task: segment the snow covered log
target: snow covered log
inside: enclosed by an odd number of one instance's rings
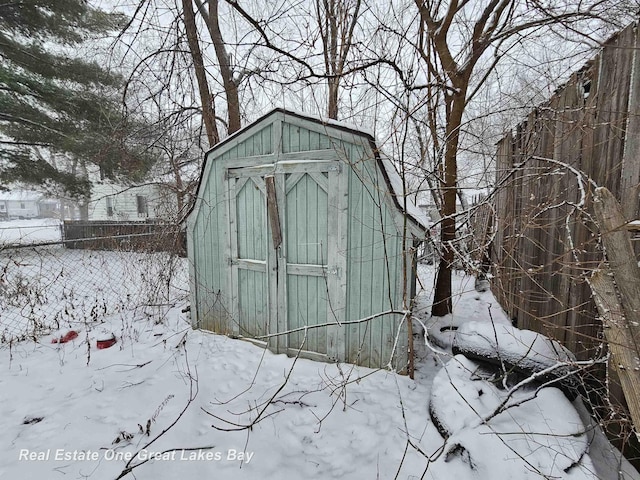
[[[581,383],[577,373],[574,355],[559,343],[541,334],[527,330],[521,330],[508,325],[473,322],[467,322],[458,328],[453,341],[452,350],[454,354],[461,354],[469,358],[488,362],[502,367],[507,370],[514,370],[528,376],[536,375],[539,382],[551,384],[561,389],[570,400],[574,400],[578,396]]]
[[[545,478],[564,477],[563,473],[582,463],[589,443],[584,426],[576,410],[558,388],[546,387],[539,390],[535,383],[527,384],[516,389],[504,388],[495,373],[499,371],[458,354],[440,370],[434,379],[430,398],[429,411],[435,426],[447,441],[446,461],[461,461],[480,473],[486,470],[489,463],[487,452],[491,452],[491,458],[502,458],[509,463],[523,462],[522,471],[531,470]]]

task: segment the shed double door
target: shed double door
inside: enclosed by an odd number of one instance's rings
[[[230,209],[231,281],[237,335],[256,338],[338,320],[332,313],[331,292],[336,291],[340,271],[329,260],[330,252],[346,250],[346,245],[337,245],[339,238],[329,230],[332,223],[330,216],[338,213],[329,204],[336,188],[339,169],[337,162],[319,161],[306,161],[228,169]],[[326,328],[314,328],[306,331],[300,330],[270,338],[268,343],[278,351],[301,349],[327,355],[333,342],[329,337],[331,330]]]

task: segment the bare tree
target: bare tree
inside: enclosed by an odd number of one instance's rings
[[[182,97],[183,108],[191,109],[195,105],[184,102],[194,100],[192,93],[184,93],[188,86],[195,84],[194,91],[198,93],[202,119],[209,148],[218,143],[222,136],[219,129],[222,124],[227,135],[241,128],[240,84],[255,71],[241,67],[239,58],[244,58],[244,52],[233,55],[236,44],[226,42],[221,27],[218,1],[184,0],[174,0],[173,5],[155,1],[149,2],[140,1],[131,20],[125,27],[116,42],[127,46],[122,54],[126,62],[134,61],[134,75],[129,79],[145,84],[149,93],[138,100],[138,106],[161,93],[177,98]],[[216,109],[216,101],[220,98],[225,98],[225,105]],[[233,34],[232,25],[226,24],[225,31]],[[210,53],[216,57],[212,62]]]
[[[230,135],[241,128],[240,105],[238,90],[239,85],[244,75],[234,75],[234,70],[220,27],[218,0],[209,0],[207,9],[201,0],[195,0],[198,10],[203,18],[209,32],[214,47],[226,98],[228,118],[227,130]],[[190,3],[190,0],[183,0],[183,4]]]
[[[443,127],[441,151],[441,175],[439,188],[442,200],[441,242],[442,252],[436,283],[432,316],[443,316],[452,312],[451,291],[451,274],[456,252],[452,245],[456,238],[456,198],[458,190],[458,158],[461,131],[467,106],[488,79],[490,73],[498,64],[504,53],[515,41],[522,42],[530,31],[547,27],[570,28],[581,20],[597,18],[606,6],[600,1],[577,5],[565,4],[548,7],[536,2],[527,7],[516,0],[492,0],[479,4],[466,0],[443,3],[431,0],[414,0],[417,9],[418,35],[413,44],[428,74],[430,95],[441,95],[444,105],[444,118],[436,117]]]
[[[196,22],[192,1],[190,0],[182,0],[184,24],[189,48],[193,62],[194,72],[196,76],[199,90],[202,108],[202,118],[206,129],[209,147],[212,147],[219,142],[220,138],[216,124],[215,111],[215,105],[210,90],[206,74],[202,53],[200,47]],[[236,100],[237,98],[237,89],[236,91]]]
[[[268,51],[271,75],[264,83],[280,84],[283,93],[289,86],[319,80],[328,82],[327,113],[330,118],[338,118],[340,92],[346,77],[359,75],[367,80],[357,87],[361,93],[372,87],[389,106],[385,115],[395,108],[402,112],[406,120],[414,125],[420,152],[416,167],[430,157],[429,181],[438,188],[433,197],[441,212],[440,231],[441,255],[432,314],[440,317],[451,312],[451,273],[456,255],[456,199],[460,194],[459,156],[463,129],[468,119],[469,105],[491,78],[492,73],[514,47],[526,44],[532,32],[579,31],[581,20],[597,19],[609,6],[610,0],[594,0],[576,5],[570,3],[547,6],[534,2],[527,6],[516,0],[489,0],[480,3],[463,0],[444,2],[432,0],[414,0],[412,5],[391,3],[387,6],[363,3],[359,0],[316,0],[314,7],[318,30],[314,37],[312,27],[290,24],[302,17],[288,16],[288,9],[301,9],[300,5],[281,4],[275,11],[263,16],[255,5],[247,1],[225,0],[232,12],[222,12],[218,0],[193,0],[197,9],[187,0],[181,0],[190,54],[196,74],[210,146],[215,139],[214,80],[219,82],[226,100],[227,132],[234,133],[241,125],[240,85],[250,76],[263,74],[263,70],[248,62],[242,67],[239,57],[258,59],[260,54]],[[235,46],[224,39],[228,29],[239,29],[232,13],[238,14],[246,34]],[[211,44],[215,52],[217,77],[205,69],[206,51]],[[209,45],[202,37],[197,43],[199,17],[204,22],[211,41]],[[285,65],[293,66],[294,77],[284,77]],[[357,37],[372,34],[368,42],[358,41]],[[245,48],[242,54],[231,54],[232,48]],[[315,38],[321,41],[322,49],[313,46]],[[226,14],[230,22],[221,22],[221,13]],[[358,32],[365,23],[370,31]],[[386,131],[386,138],[400,138]],[[381,14],[385,9],[391,12],[388,18]],[[255,90],[252,96],[258,98],[262,92]],[[407,149],[395,147],[395,151],[405,153]]]
[[[358,20],[362,0],[316,0],[315,5],[320,36],[323,46],[324,69],[328,84],[328,98],[327,117],[333,119],[338,119],[339,109],[338,105],[340,84],[345,70],[346,63],[354,38],[354,33]]]
[[[241,128],[239,84],[249,76],[249,70],[233,66],[231,60],[234,48],[243,54],[234,56],[237,64],[244,53],[236,44],[225,44],[221,27],[217,2],[204,2],[193,0],[176,0],[167,3],[156,0],[150,2],[139,2],[132,18],[112,45],[112,61],[125,65],[132,72],[127,79],[123,100],[130,112],[144,116],[153,127],[147,136],[147,145],[161,159],[148,180],[166,184],[175,191],[179,212],[188,204],[198,163],[205,151],[218,143],[221,138]],[[222,26],[231,39],[236,32],[229,24]]]

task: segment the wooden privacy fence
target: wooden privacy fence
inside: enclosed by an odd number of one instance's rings
[[[494,266],[492,288],[499,302],[518,327],[538,331],[561,341],[581,360],[603,358],[608,351],[612,354],[606,393],[612,400],[625,398],[637,429],[640,418],[640,407],[637,396],[637,362],[640,340],[635,331],[627,335],[638,312],[630,304],[638,304],[637,298],[630,302],[620,285],[628,276],[615,271],[612,261],[611,268],[617,284],[617,289],[608,273],[602,244],[607,246],[607,260],[611,262],[611,229],[594,208],[595,187],[605,187],[619,204],[623,222],[615,228],[629,228],[628,222],[639,219],[640,167],[640,36],[637,23],[629,26],[607,41],[597,55],[558,89],[548,102],[534,109],[527,118],[497,144],[497,173],[493,204],[495,208],[494,237],[489,253]],[[636,265],[640,242],[634,242],[621,257],[630,265]],[[487,235],[477,227],[475,237],[482,239]],[[485,222],[476,220],[475,225],[484,226]]]
[[[186,241],[185,232],[176,224],[156,222],[73,221],[65,221],[63,225],[63,240],[66,248],[75,249],[114,250],[123,250],[147,252],[157,252],[164,251],[186,256]]]
[[[628,221],[635,219],[638,211],[638,188],[640,174],[640,39],[634,23],[607,41],[597,56],[569,79],[547,103],[533,110],[526,119],[497,144],[497,186],[494,199],[497,218],[497,228],[491,253],[496,268],[493,287],[500,303],[520,327],[541,331],[563,342],[581,358],[593,357],[600,342],[601,326],[586,277],[603,259],[598,244],[598,229],[592,220],[591,195],[594,184],[608,188],[621,203]]]

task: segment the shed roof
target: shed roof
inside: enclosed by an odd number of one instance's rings
[[[214,146],[208,151],[202,166],[197,191],[199,195],[202,185],[207,158],[211,153],[222,148],[230,142],[241,136],[251,127],[279,113],[285,116],[293,117],[319,124],[329,128],[359,136],[367,140],[374,154],[397,209],[402,213],[406,213],[409,219],[422,230],[428,229],[432,224],[429,218],[408,196],[404,194],[403,181],[393,161],[389,158],[381,154],[372,132],[348,123],[282,108],[276,108],[255,121],[239,130]],[[192,212],[195,206],[195,202],[191,205],[188,215]]]

